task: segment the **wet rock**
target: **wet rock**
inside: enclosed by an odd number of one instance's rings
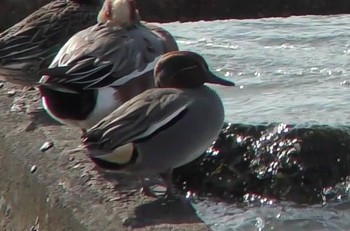
[[[325,193],[327,192],[327,200],[332,199],[332,195],[336,196],[336,193],[330,193],[331,189],[342,183],[350,173],[350,128],[345,127],[337,128],[326,126],[318,126],[306,127],[293,125],[279,124],[263,125],[259,126],[236,124],[226,124],[216,142],[201,157],[187,165],[181,167],[174,170],[173,178],[177,188],[185,193],[189,191],[201,195],[209,195],[229,200],[244,201],[248,194],[303,203],[316,203],[325,201]]]

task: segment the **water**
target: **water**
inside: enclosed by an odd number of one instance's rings
[[[182,50],[191,50],[201,53],[207,60],[212,69],[234,81],[243,88],[217,88],[223,98],[226,108],[227,120],[231,122],[244,123],[254,123],[269,122],[337,124],[344,125],[350,122],[350,108],[348,104],[350,97],[349,85],[350,61],[350,32],[347,27],[350,16],[346,15],[338,16],[315,16],[250,20],[234,20],[207,22],[162,24],[163,26],[174,34]]]
[[[339,15],[337,16],[313,16],[282,18],[275,18],[252,20],[233,20],[206,22],[161,24],[164,28],[170,31],[176,38],[182,50],[190,50],[198,52],[205,57],[213,71],[234,81],[237,85],[235,89],[213,86],[223,98],[226,111],[226,121],[240,123],[259,124],[266,122],[282,122],[292,124],[324,124],[334,126],[348,126],[350,122],[350,108],[348,104],[350,97],[350,39],[350,31],[348,25],[350,15]],[[202,219],[214,230],[350,230],[350,201],[347,194],[335,202],[317,205],[308,205],[302,206],[287,202],[266,201],[242,206],[207,200],[197,201],[194,205]]]

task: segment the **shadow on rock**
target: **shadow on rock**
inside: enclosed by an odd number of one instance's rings
[[[30,117],[31,115],[31,122],[24,131],[28,132],[35,130],[38,126],[49,126],[53,125],[57,126],[61,126],[63,125],[52,118],[42,109],[39,109],[29,113]]]
[[[147,226],[165,224],[181,224],[185,223],[188,224],[199,223],[203,223],[197,216],[195,211],[189,202],[184,199],[178,199],[174,201],[168,201],[164,199],[158,199],[149,203],[143,204],[135,208],[134,217],[127,219],[124,223],[125,226],[130,226],[135,228],[139,228]]]
[[[131,194],[138,193],[140,189],[140,185],[138,176],[136,175],[122,173],[106,172],[98,167],[96,165],[96,171],[105,179],[110,182],[114,184],[116,189],[120,191],[124,191],[129,193]]]

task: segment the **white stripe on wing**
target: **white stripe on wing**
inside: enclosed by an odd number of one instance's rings
[[[121,78],[120,78],[108,86],[119,86],[124,84],[134,78],[138,77],[143,74],[148,72],[154,69],[155,65],[158,61],[159,60],[161,55],[160,55],[154,59],[151,63],[148,63],[146,67],[142,70],[141,71],[137,69],[130,73],[131,74],[126,75]]]
[[[186,109],[187,105],[185,105],[175,111],[171,114],[156,123],[150,124],[146,131],[133,137],[132,136],[129,142],[143,138],[148,136],[155,132],[162,127],[171,121],[175,118],[182,112]],[[112,127],[106,131],[103,135],[103,137],[109,136],[108,135],[108,133],[112,132],[112,134],[114,130],[119,130],[117,129],[121,126],[119,124],[117,125]]]
[[[175,118],[183,111],[186,109],[187,105],[185,105],[175,111],[167,117],[157,123],[152,124],[145,132],[133,138],[135,140],[146,137],[150,135],[171,121]]]

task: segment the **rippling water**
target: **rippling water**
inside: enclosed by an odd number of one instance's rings
[[[218,89],[224,100],[228,121],[240,123],[283,122],[290,123],[333,124],[348,125],[350,120],[350,108],[347,103],[350,98],[349,84],[350,64],[350,31],[348,27],[350,16],[346,15],[339,16],[317,16],[282,18],[276,18],[253,20],[234,20],[207,22],[162,24],[165,28],[172,32],[176,37],[181,49],[186,49],[200,52],[207,60],[212,68],[233,81],[244,88],[222,88]]]
[[[348,104],[350,97],[350,44],[349,15],[340,15],[336,16],[316,16],[281,18],[274,18],[254,20],[234,20],[206,22],[161,24],[174,34],[182,50],[192,50],[201,53],[207,60],[211,68],[227,78],[235,81],[238,87],[234,88],[215,87],[223,98],[226,110],[226,120],[235,123],[245,123],[282,122],[292,124],[325,124],[333,126],[350,125],[350,108]],[[214,230],[350,230],[350,207],[348,198],[343,198],[336,203],[308,206],[297,206],[290,203],[269,201],[264,200],[257,204],[244,206],[232,205],[205,200],[194,203],[199,215]]]

